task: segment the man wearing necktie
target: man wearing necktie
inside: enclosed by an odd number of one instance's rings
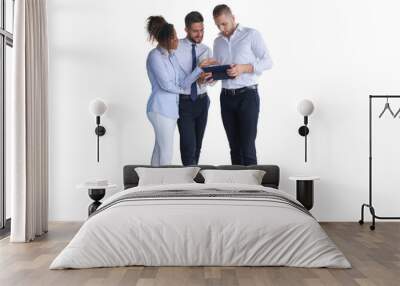
[[[234,79],[222,80],[222,88],[220,96],[221,112],[222,119],[229,143],[232,165],[257,165],[257,159],[255,141],[257,133],[257,129],[260,101],[257,85],[257,76],[260,76],[264,70],[269,70],[272,66],[272,62],[268,51],[264,41],[261,35],[257,30],[237,24],[233,15],[230,9],[227,5],[222,4],[215,7],[213,11],[214,21],[218,28],[221,32],[215,40],[213,49],[215,58],[221,65],[231,65],[231,68],[227,70],[228,75]]]
[[[206,84],[202,84],[198,82],[194,82],[189,89],[179,96],[179,110],[178,127],[180,135],[180,148],[182,164],[186,166],[189,165],[197,165],[199,161],[203,138],[207,122],[208,112],[210,101],[207,93]],[[190,74],[196,67],[201,60],[212,57],[211,49],[202,43],[204,33],[203,18],[199,12],[193,11],[186,15],[185,20],[185,24],[186,38],[181,39],[175,54],[180,65],[185,74]],[[204,79],[210,74],[203,74],[201,82],[204,82]]]

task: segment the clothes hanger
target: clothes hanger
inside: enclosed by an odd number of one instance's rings
[[[400,108],[398,112],[397,111],[395,116],[394,113],[391,108],[388,100],[388,97],[386,97],[387,101],[385,104],[384,108],[380,115],[379,114],[379,118],[381,118],[385,112],[386,110],[390,110],[389,111],[393,117],[396,117],[400,110]]]
[[[396,118],[397,116],[400,112],[400,107],[396,113],[395,113],[394,117]]]

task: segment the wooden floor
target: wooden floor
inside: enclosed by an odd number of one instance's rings
[[[80,227],[81,223],[52,223],[48,234],[34,242],[26,244],[10,244],[7,238],[0,241],[0,286],[35,285],[52,285],[57,286],[66,285],[70,286],[81,285],[138,285],[142,286],[159,285],[175,286],[184,285],[225,285],[229,286],[240,285],[291,285],[380,285],[385,286],[400,285],[400,222],[379,222],[375,231],[370,231],[367,225],[360,226],[356,223],[325,223],[321,224],[352,264],[353,268],[348,270],[336,269],[314,269],[279,267],[130,267],[75,270],[48,270],[48,266],[55,257],[59,253]]]

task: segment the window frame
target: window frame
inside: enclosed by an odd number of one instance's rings
[[[10,219],[6,219],[6,201],[5,178],[5,112],[6,80],[6,52],[7,46],[13,48],[13,33],[6,30],[6,24],[7,16],[6,5],[6,0],[0,0],[1,10],[0,33],[0,57],[1,61],[0,70],[0,237],[7,233],[9,233],[10,229]],[[13,10],[11,17],[14,17],[15,0],[12,0]]]

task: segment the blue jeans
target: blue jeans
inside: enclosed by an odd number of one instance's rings
[[[166,117],[156,112],[148,112],[147,114],[148,118],[152,125],[154,129],[155,135],[155,144],[153,150],[151,161],[151,166],[169,165],[171,164],[173,155],[173,150],[174,134],[177,120],[173,118]]]
[[[260,101],[258,91],[257,89],[248,89],[235,94],[228,94],[222,90],[220,96],[221,112],[223,123],[227,136],[229,142],[231,159],[232,165],[257,165],[257,159],[255,141],[257,133],[257,129]]]

